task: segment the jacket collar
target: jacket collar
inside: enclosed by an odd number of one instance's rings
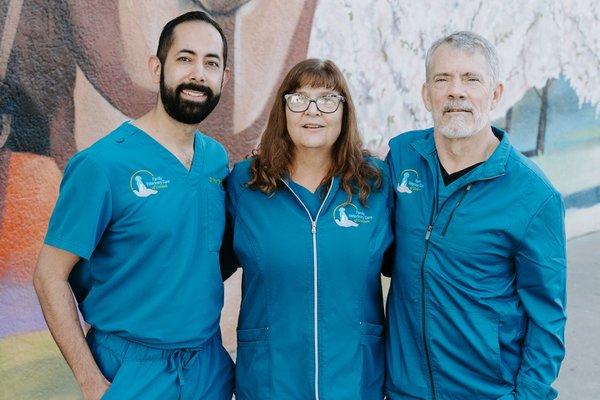
[[[479,180],[491,179],[506,174],[506,167],[512,146],[509,141],[507,133],[499,128],[492,127],[492,132],[500,141],[497,147],[488,159],[479,167],[463,177],[466,179],[459,179],[461,186],[468,183]],[[412,143],[411,144],[414,149],[426,159],[432,169],[437,169],[438,160],[437,151],[434,139],[433,127],[426,130],[423,138]]]

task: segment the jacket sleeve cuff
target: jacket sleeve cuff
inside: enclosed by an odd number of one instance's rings
[[[558,392],[549,385],[545,384],[534,379],[521,374],[518,374],[516,382],[516,400],[552,400],[556,399]]]

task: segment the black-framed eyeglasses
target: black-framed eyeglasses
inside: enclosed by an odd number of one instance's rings
[[[300,93],[292,93],[284,95],[284,97],[288,109],[293,112],[299,113],[307,110],[312,102],[314,102],[318,110],[323,113],[333,113],[337,111],[341,102],[346,101],[343,96],[335,94],[329,94],[312,99]]]

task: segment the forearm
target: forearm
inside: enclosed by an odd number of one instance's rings
[[[60,279],[48,279],[36,275],[35,288],[49,329],[55,341],[83,391],[87,388],[106,385],[106,381],[94,360],[86,341],[79,320],[74,299],[68,282]]]

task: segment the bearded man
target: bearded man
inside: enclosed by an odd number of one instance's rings
[[[510,143],[506,132],[491,126],[490,112],[500,102],[504,87],[499,78],[499,63],[495,48],[484,38],[471,32],[457,32],[435,42],[429,49],[426,59],[426,80],[422,92],[426,108],[432,113],[434,128],[404,133],[392,139],[387,160],[395,189],[395,247],[391,286],[387,304],[386,391],[390,400],[454,400],[458,399],[521,400],[552,400],[558,395],[551,385],[556,378],[564,353],[566,274],[564,207],[560,195],[535,164],[520,154]]]
[[[149,59],[148,66],[154,82],[160,85],[160,94],[153,109],[135,121],[128,121],[88,148],[76,154],[68,163],[34,277],[34,283],[49,328],[81,388],[84,399],[231,399],[233,388],[233,362],[221,344],[219,322],[223,301],[223,290],[219,262],[219,254],[225,223],[223,180],[228,172],[228,155],[221,144],[198,131],[196,126],[209,115],[217,104],[223,87],[231,75],[227,65],[227,45],[222,28],[204,12],[194,11],[177,17],[166,24],[160,36],[157,53]],[[91,327],[85,338],[79,322],[72,290],[84,319]]]

